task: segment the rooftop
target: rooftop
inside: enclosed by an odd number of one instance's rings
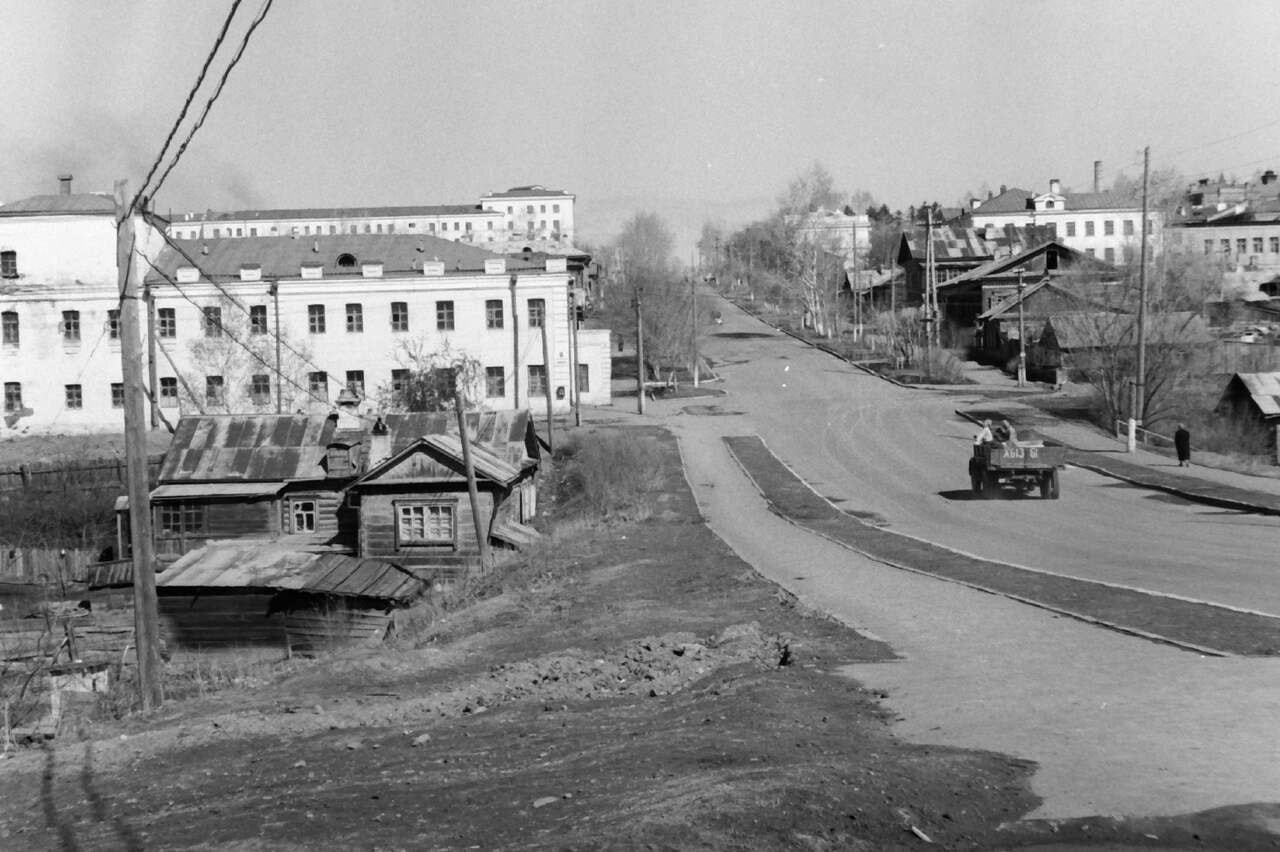
[[[283,208],[179,214],[172,219],[174,224],[194,222],[240,222],[286,220],[312,220],[398,218],[414,216],[428,217],[447,215],[493,215],[491,211],[485,211],[478,205],[427,205],[423,206],[350,207],[316,208]]]
[[[517,186],[503,192],[494,192],[486,193],[484,198],[512,198],[535,197],[572,197],[571,193],[561,190],[551,190],[540,185]]]
[[[34,196],[0,205],[0,217],[12,216],[47,215],[115,215],[115,203],[112,196],[101,193],[89,193],[67,194],[60,193]]]

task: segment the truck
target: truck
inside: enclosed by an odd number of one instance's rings
[[[969,474],[973,493],[985,497],[997,497],[1006,485],[1027,493],[1038,488],[1043,499],[1059,499],[1059,469],[1065,466],[1066,450],[1064,446],[1037,441],[988,441],[973,446],[973,452],[969,462]]]

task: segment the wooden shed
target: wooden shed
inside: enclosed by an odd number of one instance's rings
[[[1280,464],[1280,371],[1260,373],[1235,373],[1228,382],[1215,410],[1218,414],[1232,418],[1245,427],[1257,432],[1271,447],[1275,461]]]

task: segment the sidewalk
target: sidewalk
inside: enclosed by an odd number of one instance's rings
[[[1042,436],[1068,446],[1068,463],[1137,485],[1166,492],[1197,502],[1228,508],[1280,515],[1280,478],[1255,476],[1198,465],[1182,469],[1171,457],[1141,449],[1131,454],[1126,451],[1125,444],[1088,426],[1062,420],[1040,409],[1024,403],[1003,400],[991,406],[957,409],[956,413],[973,421],[1007,419],[1019,428],[1030,427]]]

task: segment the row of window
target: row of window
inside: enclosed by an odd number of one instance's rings
[[[451,224],[453,233],[473,232],[474,221],[454,221],[441,223],[431,222],[425,223],[425,233],[449,233]],[[396,234],[396,223],[384,223],[364,223],[363,226],[354,224],[348,226],[348,233],[353,234],[363,233]],[[325,226],[319,224],[288,227],[291,236],[305,235],[321,235],[327,232]],[[211,234],[213,238],[245,236],[245,227],[212,227]],[[199,228],[185,232],[176,231],[177,238],[199,239],[201,235]],[[328,235],[339,234],[339,226],[330,224],[327,228]],[[247,233],[251,237],[259,237],[259,228],[250,226]],[[560,219],[552,219],[552,230],[559,232],[561,224]],[[279,227],[272,226],[267,230],[270,235],[279,235]],[[485,221],[487,231],[494,231],[494,221]],[[547,220],[539,220],[538,227],[544,231],[547,227]],[[409,222],[407,226],[410,230],[418,231],[417,222]],[[16,277],[16,254],[13,259],[14,273],[4,277]],[[513,222],[507,222],[508,229],[513,231],[517,228]],[[533,207],[529,206],[528,212],[533,213]],[[14,251],[2,254],[15,255]],[[557,213],[559,205],[554,205]],[[546,205],[542,205],[544,214]]]
[[[534,214],[535,210],[534,204],[526,205],[525,210],[526,214]],[[552,204],[552,213],[560,213],[560,204]],[[547,211],[547,205],[542,203],[539,207],[539,212],[545,214]],[[514,207],[509,205],[507,208],[508,215],[514,215]]]
[[[5,346],[14,347],[20,344],[20,321],[17,311],[5,311],[0,316],[0,340]],[[202,328],[205,337],[216,338],[223,334],[223,319],[221,306],[209,306],[201,309]],[[177,337],[177,321],[176,308],[159,308],[157,312],[156,330],[159,338],[173,339]],[[62,311],[61,335],[65,343],[78,343],[81,339],[80,311]],[[435,302],[436,330],[455,331],[455,316],[454,301]],[[392,332],[406,332],[410,330],[408,302],[391,302],[390,325]],[[364,313],[362,303],[347,303],[345,307],[345,327],[347,332],[359,333],[364,331]],[[504,304],[502,300],[486,300],[486,328],[501,330],[504,326]],[[325,305],[308,305],[308,331],[312,334],[324,334],[327,329]],[[267,305],[250,306],[250,334],[268,334]],[[543,299],[531,299],[527,302],[528,325],[533,328],[541,328],[545,316],[545,303]],[[119,338],[119,310],[108,310],[107,335],[114,340]]]
[[[1251,241],[1253,254],[1264,254],[1264,238],[1260,236],[1250,238],[1241,237],[1235,239],[1235,253],[1240,254],[1248,254]],[[1271,253],[1280,253],[1280,236],[1271,236],[1266,241],[1267,251]],[[1218,243],[1220,250],[1223,254],[1230,254],[1232,250],[1232,239],[1221,239]],[[1214,250],[1215,241],[1207,238],[1204,242],[1204,254],[1211,254]]]
[[[251,401],[256,405],[270,405],[273,391],[269,374],[253,374],[247,388]],[[487,398],[503,398],[506,393],[506,371],[501,365],[485,368]],[[205,403],[211,405],[223,405],[226,399],[226,382],[222,375],[205,376]],[[177,407],[179,403],[179,383],[176,377],[160,377],[159,382],[159,402],[162,407]],[[529,396],[545,395],[547,388],[545,365],[527,365]],[[325,371],[308,372],[308,392],[313,398],[328,401],[329,377]],[[4,412],[17,413],[23,410],[22,384],[18,382],[5,382]],[[363,399],[366,395],[365,371],[348,369],[345,374],[345,387]],[[81,410],[84,406],[84,392],[82,384],[66,384],[64,388],[66,409]],[[394,392],[400,392],[411,376],[408,369],[393,369],[391,373],[391,387]],[[123,382],[113,382],[110,386],[111,406],[121,410],[125,403]],[[589,365],[579,363],[577,371],[578,392],[589,393]]]
[[[1116,232],[1116,220],[1103,220],[1103,236],[1114,236]],[[1122,231],[1124,236],[1133,236],[1135,232],[1135,221],[1131,219],[1122,220]],[[1083,236],[1089,237],[1096,236],[1096,223],[1092,220],[1084,220]],[[1078,223],[1074,221],[1064,222],[1066,237],[1076,237]],[[1048,223],[1051,235],[1057,237],[1057,223]],[[1147,234],[1153,233],[1153,221],[1147,221]]]

